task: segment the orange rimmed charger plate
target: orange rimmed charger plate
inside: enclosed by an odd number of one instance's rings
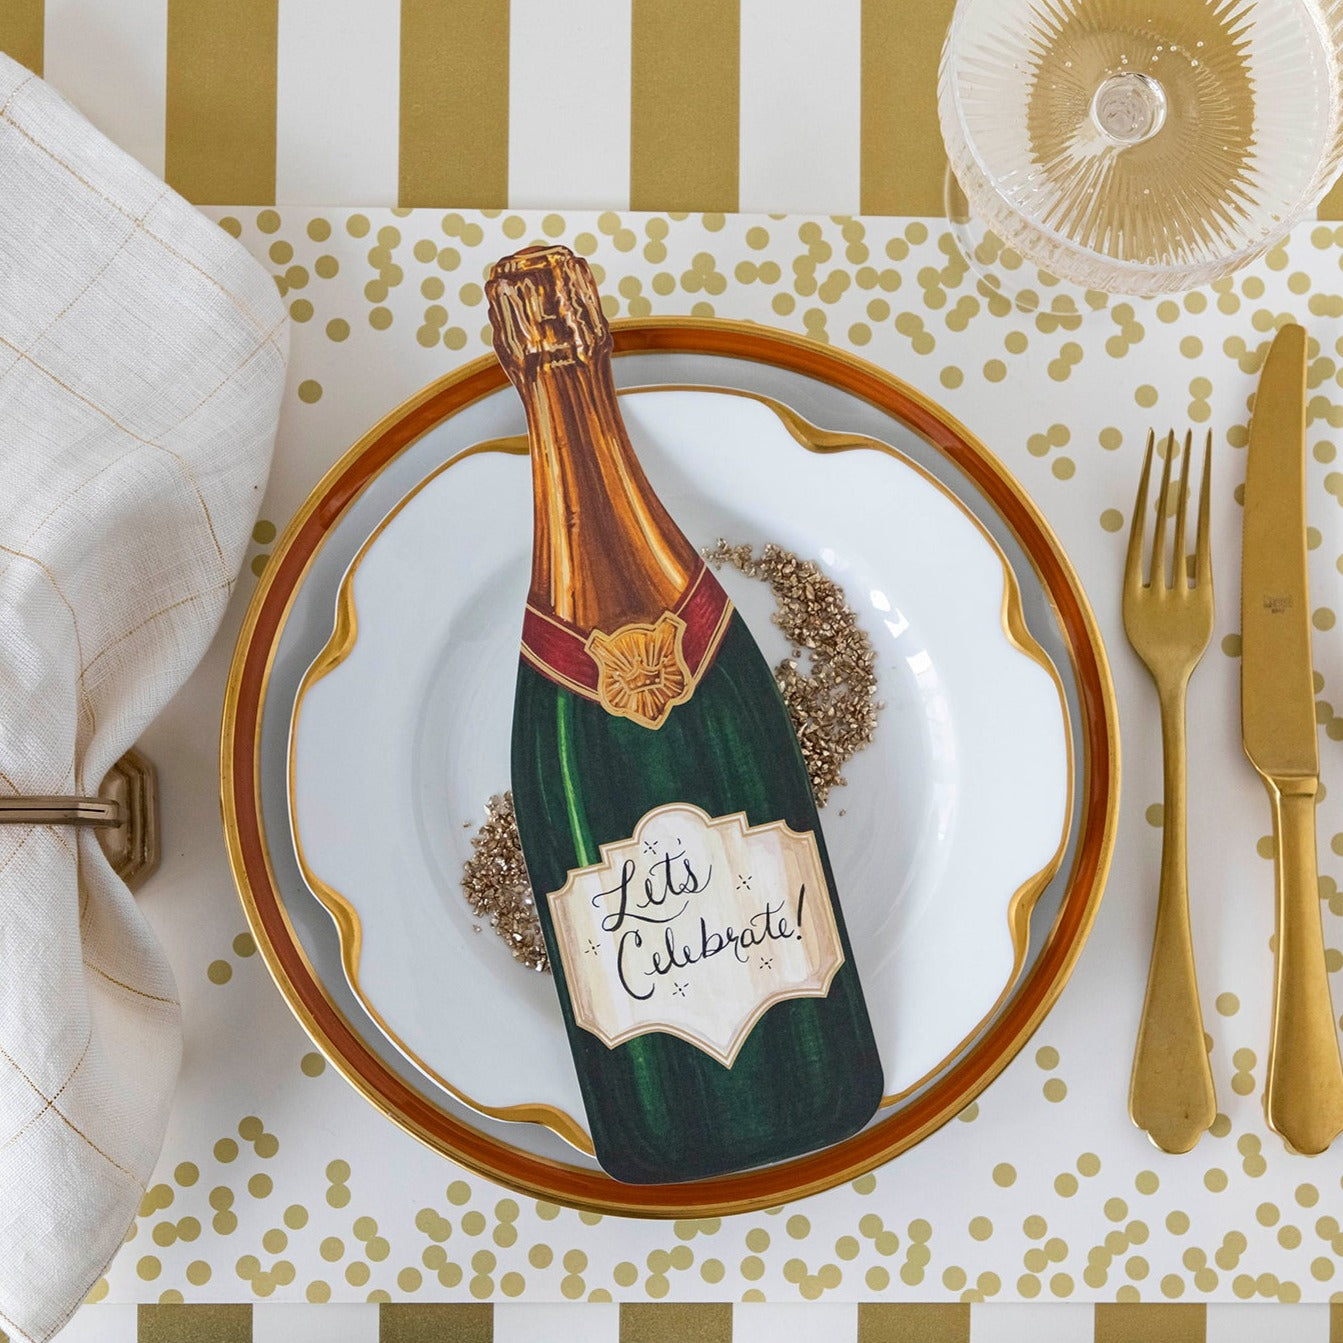
[[[507,384],[493,357],[478,360],[420,391],[370,431],[328,471],[290,523],[262,575],[239,636],[226,692],[221,743],[221,787],[226,839],[238,890],[258,945],[286,1001],[322,1051],[361,1093],[407,1131],[469,1169],[528,1194],[603,1213],[660,1217],[725,1215],[768,1207],[819,1192],[878,1166],[922,1139],[968,1104],[1018,1052],[1063,990],[1094,919],[1112,856],[1119,796],[1118,721],[1110,675],[1098,629],[1076,574],[1042,516],[992,454],[942,409],[899,380],[864,361],[792,334],[721,320],[661,319],[614,323],[616,356],[653,353],[721,356],[753,361],[824,382],[901,421],[956,467],[996,511],[1031,562],[1053,610],[1077,687],[1081,778],[1077,835],[1059,908],[1040,951],[994,1020],[954,1065],[902,1107],[846,1141],[797,1159],[741,1174],[686,1184],[630,1186],[597,1171],[519,1149],[452,1113],[387,1066],[332,1000],[295,933],[276,883],[261,806],[260,735],[268,678],[291,604],[326,536],[388,463],[435,425]]]

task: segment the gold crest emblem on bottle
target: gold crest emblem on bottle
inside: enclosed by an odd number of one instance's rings
[[[669,612],[664,612],[654,624],[629,624],[611,634],[595,629],[585,645],[599,671],[598,700],[609,713],[628,718],[646,728],[660,729],[673,707],[690,699],[695,685],[681,646],[686,622]]]

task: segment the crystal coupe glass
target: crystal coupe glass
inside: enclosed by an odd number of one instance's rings
[[[991,236],[1047,271],[1087,290],[1140,295],[1183,290],[1213,281],[1252,259],[1282,237],[1328,191],[1343,158],[1340,106],[1343,89],[1343,0],[958,0],[943,51],[939,76],[939,113],[950,162],[949,196],[963,249],[980,272],[1004,255]]]

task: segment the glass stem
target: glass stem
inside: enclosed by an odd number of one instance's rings
[[[1155,79],[1145,74],[1133,72],[1111,75],[1102,81],[1094,94],[1090,110],[1093,123],[1103,138],[1116,147],[1125,148],[1145,142],[1159,133],[1166,121],[1167,99],[1162,85]]]

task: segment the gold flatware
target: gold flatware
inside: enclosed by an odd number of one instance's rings
[[[1155,436],[1150,433],[1131,526],[1123,589],[1123,619],[1128,639],[1154,679],[1160,703],[1164,767],[1163,839],[1157,914],[1147,985],[1132,1070],[1129,1103],[1130,1118],[1165,1152],[1182,1153],[1191,1150],[1216,1117],[1215,1094],[1201,1016],[1189,916],[1186,849],[1186,694],[1188,682],[1211,637],[1214,615],[1209,528],[1211,433],[1205,446],[1191,581],[1186,554],[1186,522],[1191,483],[1192,434],[1185,435],[1172,556],[1168,563],[1165,541],[1176,440],[1173,432],[1168,436],[1157,504],[1150,570],[1144,576],[1143,553]]]
[[[1245,752],[1265,783],[1271,800],[1276,848],[1276,941],[1273,1009],[1265,1094],[1267,1123],[1300,1153],[1322,1153],[1343,1128],[1343,1072],[1327,976],[1319,904],[1315,817],[1319,776],[1308,595],[1305,501],[1305,427],[1306,331],[1292,323],[1277,334],[1262,372],[1250,428],[1244,500],[1242,580],[1242,730]]]

